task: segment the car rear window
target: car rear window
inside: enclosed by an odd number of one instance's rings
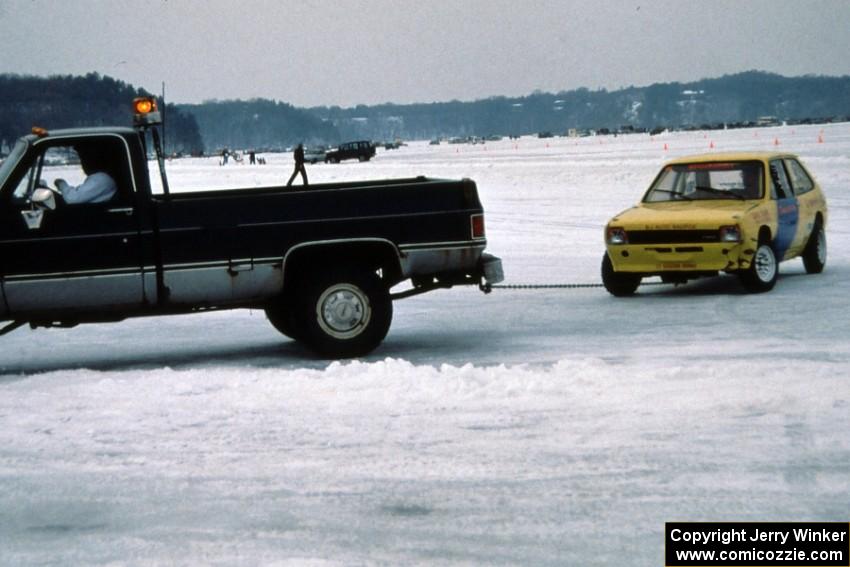
[[[786,159],[785,161],[789,175],[795,194],[799,195],[811,191],[814,187],[814,183],[812,180],[796,159]]]

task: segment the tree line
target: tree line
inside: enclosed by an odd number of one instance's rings
[[[152,95],[143,89],[138,89],[121,81],[94,73],[83,76],[61,76],[39,77],[8,74],[0,74],[0,148],[7,147],[35,126],[54,129],[100,126],[132,126],[132,103],[135,97]],[[200,131],[194,116],[168,103],[163,111],[167,121],[166,151],[170,153],[179,152],[199,152],[204,147]]]
[[[283,102],[261,99],[226,101],[211,100],[198,104],[166,105],[166,152],[211,153],[227,149],[282,150],[300,142],[312,145],[359,139],[382,140],[530,134],[545,132],[560,134],[570,129],[621,130],[649,130],[655,128],[683,128],[742,124],[769,116],[781,122],[850,117],[850,77],[803,76],[791,78],[765,72],[751,71],[687,83],[669,83],[607,91],[582,88],[554,93],[535,92],[525,97],[495,97],[469,102],[455,101],[400,105],[388,104],[342,108],[337,106],[300,109]],[[81,77],[55,76],[44,78],[15,75],[0,75],[0,150],[36,125],[51,128],[116,125],[130,125],[132,118],[128,107],[132,98],[150,93],[112,78],[93,73]]]

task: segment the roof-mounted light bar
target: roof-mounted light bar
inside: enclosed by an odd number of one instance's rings
[[[138,97],[133,100],[134,121],[134,125],[138,127],[145,127],[162,123],[161,115],[158,109],[157,103],[155,97]]]

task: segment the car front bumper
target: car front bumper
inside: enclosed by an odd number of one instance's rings
[[[735,271],[749,268],[755,250],[741,243],[724,243],[692,244],[666,244],[608,245],[607,250],[615,272],[639,273],[646,275],[662,274],[670,272],[698,272]]]

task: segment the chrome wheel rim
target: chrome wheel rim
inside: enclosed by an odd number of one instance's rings
[[[371,306],[365,293],[358,287],[352,284],[340,283],[332,286],[325,290],[317,301],[316,312],[319,325],[326,334],[338,339],[349,339],[357,336],[366,328],[371,318]]]
[[[755,271],[760,280],[765,283],[769,282],[775,277],[777,268],[775,256],[771,248],[767,245],[763,245],[758,248],[754,259]]]

